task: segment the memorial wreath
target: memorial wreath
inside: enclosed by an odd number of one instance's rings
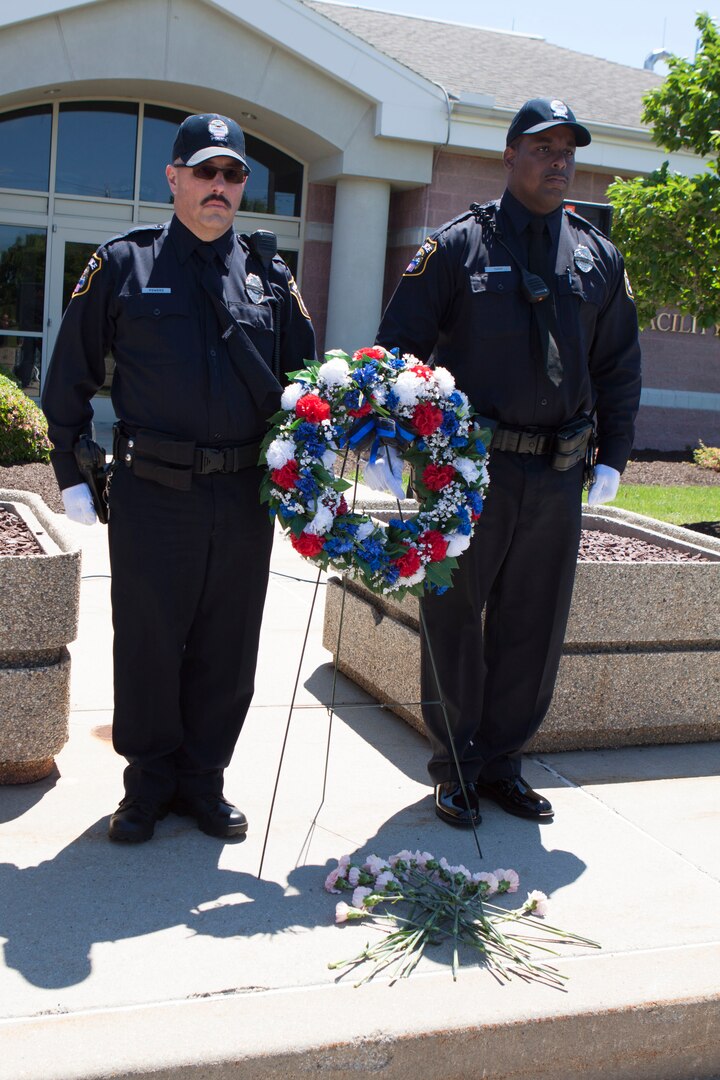
[[[455,386],[454,378],[444,367],[431,368],[414,357],[375,346],[359,350],[351,356],[337,349],[326,353],[323,362],[307,361],[304,369],[293,373],[263,445],[260,462],[267,465],[260,492],[299,553],[317,565],[353,575],[373,592],[402,595],[447,590],[459,556],[469,545],[488,484],[486,445],[466,395]],[[348,505],[344,494],[353,484],[333,470],[338,457],[368,452],[368,471],[382,464],[396,489],[402,464],[411,466],[413,493],[420,505],[417,515],[394,517],[385,525]]]

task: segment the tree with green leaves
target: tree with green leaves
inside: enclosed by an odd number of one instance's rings
[[[686,149],[708,159],[706,170],[688,178],[672,171],[667,161],[649,176],[616,181],[608,188],[608,196],[614,208],[613,239],[624,253],[629,277],[633,286],[641,325],[647,325],[660,307],[671,307],[696,317],[700,328],[720,323],[720,31],[707,13],[699,14],[695,24],[700,34],[700,45],[693,62],[674,56],[668,60],[669,72],[663,83],[644,95],[643,121],[651,125],[653,140],[666,151]]]

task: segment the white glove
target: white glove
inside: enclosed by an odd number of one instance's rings
[[[588,505],[598,505],[613,501],[617,494],[620,483],[620,473],[612,467],[601,464],[595,466],[595,477],[588,494]]]
[[[402,481],[403,462],[395,448],[389,444],[382,447],[374,463],[365,465],[363,471],[364,483],[373,490],[391,492],[396,498],[401,500],[406,497]]]
[[[98,521],[88,485],[83,482],[62,490],[61,494],[66,514],[69,519],[80,524],[91,525]]]

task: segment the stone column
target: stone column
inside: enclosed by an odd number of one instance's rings
[[[390,187],[389,182],[355,178],[342,178],[337,182],[328,302],[327,331],[325,341],[326,349],[341,348],[350,353],[359,347],[372,344],[381,314],[388,222]]]

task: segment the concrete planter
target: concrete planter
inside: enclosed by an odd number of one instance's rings
[[[78,623],[81,551],[59,525],[40,497],[28,492],[0,489],[0,505],[21,514],[44,549],[38,556],[10,556],[0,558],[0,783],[24,783],[39,780],[52,772],[55,756],[67,741],[70,706],[70,656],[66,645],[76,637]]]
[[[584,527],[640,537],[655,545],[703,552],[711,562],[579,563],[563,655],[551,710],[529,748],[537,752],[720,739],[720,540],[609,507],[584,513]],[[414,597],[400,602],[377,596],[348,580],[339,653],[339,670],[423,732],[420,702],[418,605]],[[323,645],[335,654],[343,589],[338,577],[328,581]]]

